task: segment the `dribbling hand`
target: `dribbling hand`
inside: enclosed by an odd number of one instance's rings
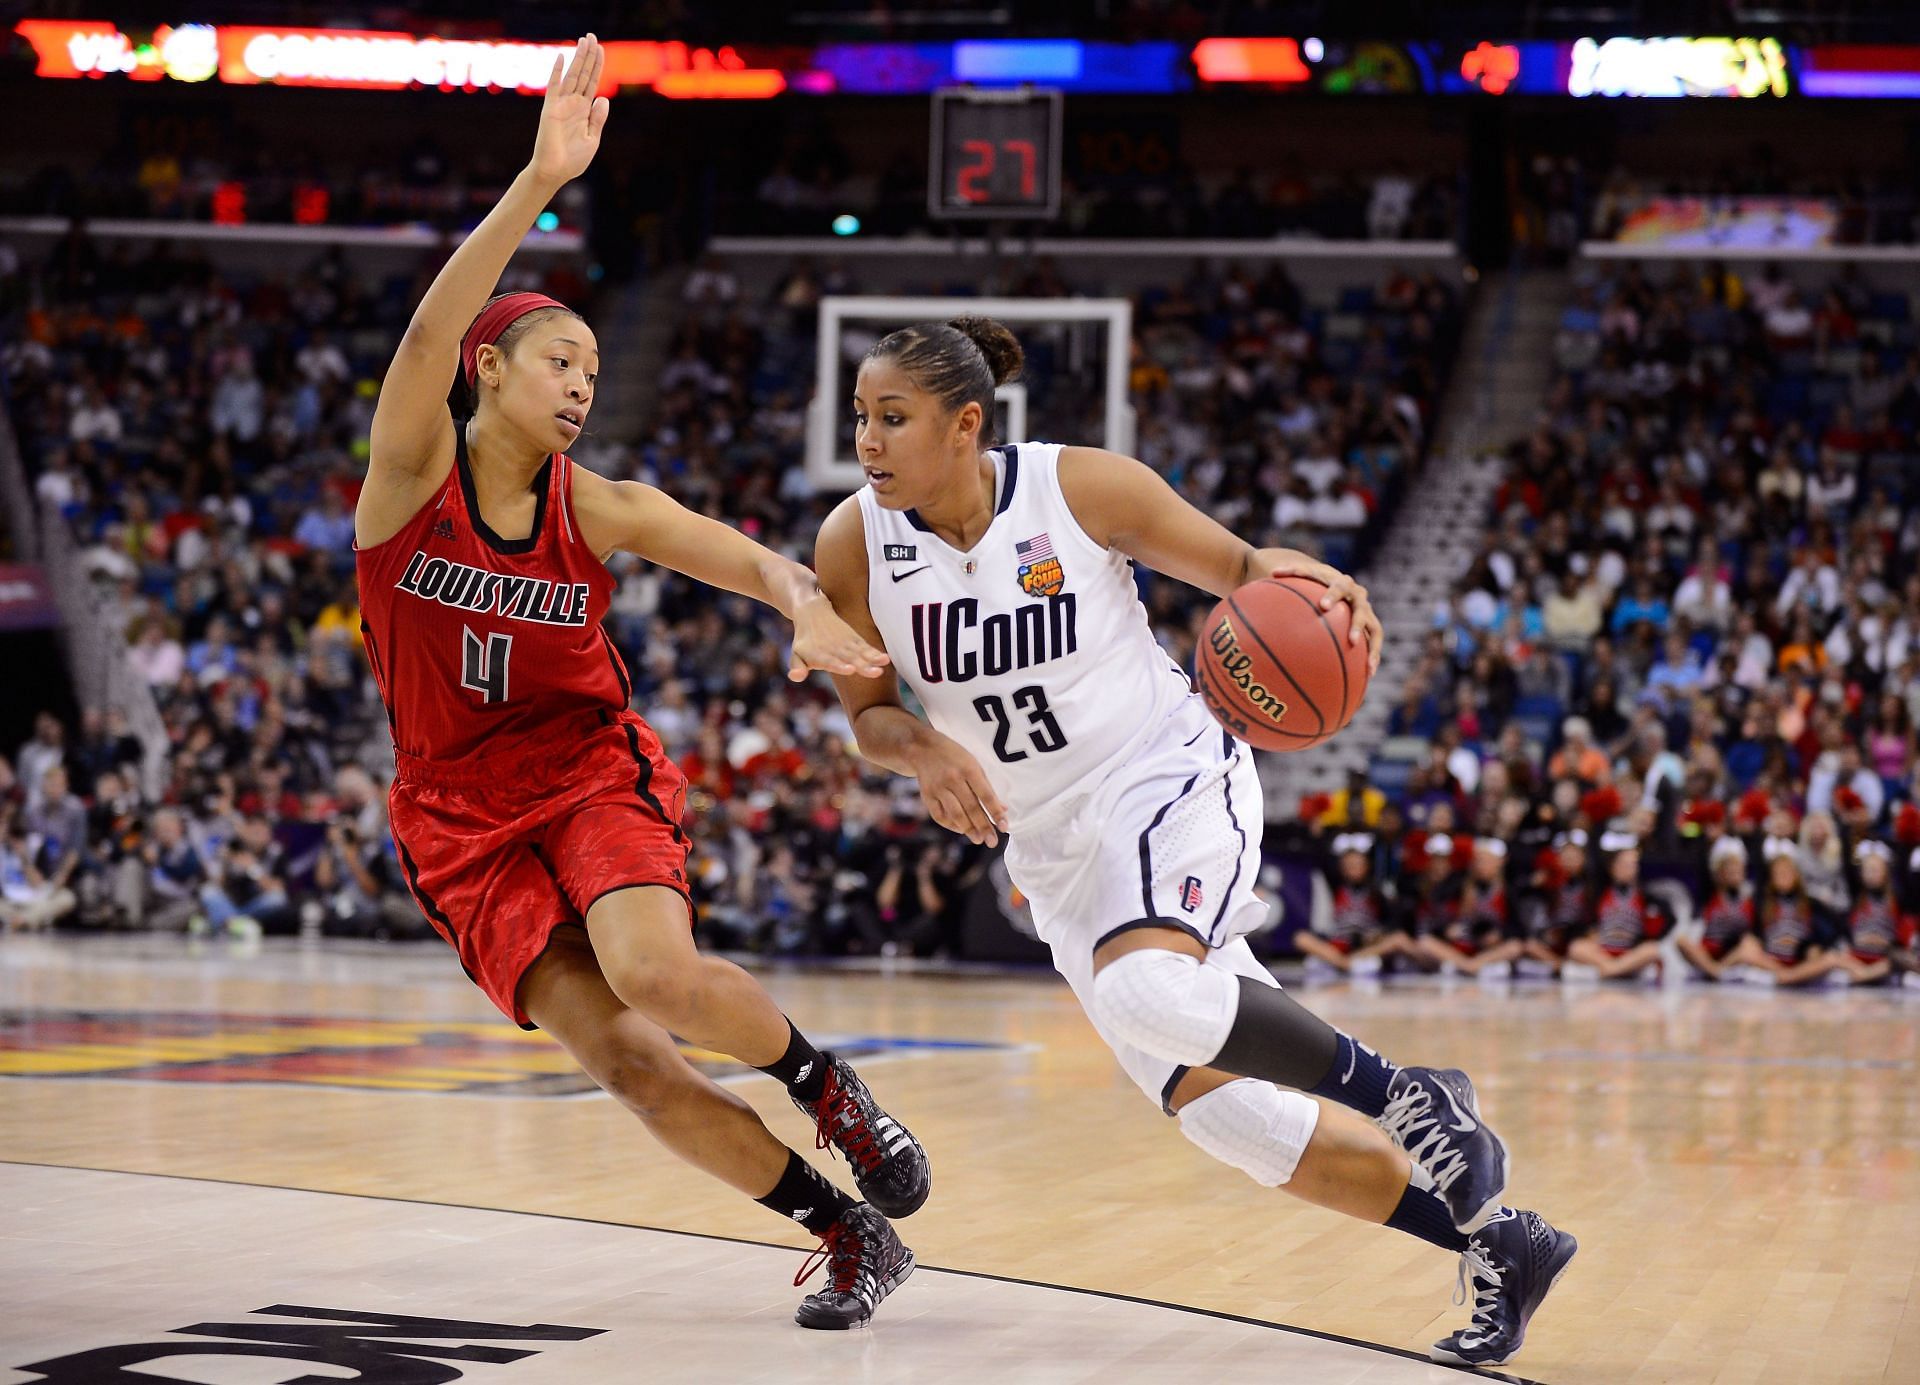
[[[936,734],[928,741],[915,766],[923,802],[934,822],[979,844],[997,846],[1000,828],[1009,815],[977,762],[965,749],[949,738]]]
[[[1369,650],[1369,676],[1378,671],[1384,637],[1384,630],[1370,603],[1366,589],[1350,576],[1327,564],[1300,553],[1293,553],[1286,559],[1272,565],[1268,575],[1275,578],[1298,576],[1322,583],[1329,589],[1320,606],[1325,611],[1343,600],[1352,606],[1349,638],[1353,643],[1365,639]]]
[[[528,168],[543,181],[557,187],[584,173],[597,151],[609,110],[608,98],[595,95],[604,65],[604,50],[596,37],[590,33],[579,39],[570,62],[557,57],[546,89],[534,151]]]

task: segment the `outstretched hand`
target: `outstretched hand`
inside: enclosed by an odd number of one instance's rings
[[[796,682],[803,681],[813,669],[844,676],[871,678],[880,676],[890,661],[885,651],[875,648],[839,616],[825,599],[817,597],[797,611],[794,620],[794,638],[788,678]]]
[[[570,63],[557,56],[546,90],[530,170],[556,188],[585,172],[597,151],[609,110],[608,98],[596,95],[605,61],[604,49],[593,34],[579,38]]]

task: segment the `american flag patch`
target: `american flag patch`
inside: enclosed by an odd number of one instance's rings
[[[1031,563],[1054,557],[1048,533],[1043,532],[1035,537],[1016,542],[1015,547],[1016,555],[1022,562]]]
[[[1180,906],[1185,912],[1192,913],[1197,912],[1203,901],[1202,882],[1196,877],[1188,875],[1183,882],[1180,893]]]

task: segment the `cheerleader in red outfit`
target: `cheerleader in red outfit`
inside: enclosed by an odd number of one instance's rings
[[[1509,934],[1510,920],[1505,872],[1508,849],[1505,842],[1492,836],[1476,839],[1469,871],[1452,902],[1452,909],[1437,929],[1421,935],[1420,945],[1441,968],[1494,979],[1512,975],[1512,962],[1522,954],[1523,944]]]
[[[1857,887],[1853,907],[1847,920],[1849,968],[1853,981],[1868,983],[1915,971],[1914,944],[1915,921],[1902,913],[1893,887],[1890,848],[1884,843],[1869,839],[1858,842],[1854,854]]]
[[[1531,880],[1538,897],[1529,917],[1528,934],[1522,942],[1522,956],[1558,975],[1572,941],[1590,923],[1593,895],[1588,876],[1588,835],[1583,829],[1573,828],[1556,835],[1551,852],[1542,852]]]
[[[1301,930],[1295,934],[1295,944],[1306,957],[1326,963],[1342,972],[1361,976],[1378,974],[1386,958],[1405,955],[1418,964],[1422,963],[1411,937],[1399,926],[1390,902],[1372,878],[1371,854],[1374,838],[1368,833],[1342,833],[1333,840],[1335,867],[1330,883],[1330,907],[1325,916],[1324,931]]]
[[[1640,885],[1640,854],[1637,841],[1631,834],[1609,832],[1602,837],[1602,850],[1612,852],[1607,869],[1607,884],[1594,909],[1592,930],[1573,939],[1569,945],[1569,960],[1596,968],[1601,979],[1619,979],[1662,966],[1661,940],[1671,928],[1672,918],[1665,906],[1647,895]]]
[[[1728,957],[1723,972],[1739,968],[1743,973],[1736,978],[1769,985],[1802,986],[1814,983],[1835,972],[1850,973],[1851,955],[1843,949],[1827,950],[1818,944],[1812,903],[1807,895],[1793,851],[1780,848],[1773,853],[1767,865],[1767,891],[1759,909],[1756,930],[1743,938]]]
[[[1715,842],[1708,861],[1713,887],[1700,913],[1701,926],[1697,935],[1682,933],[1676,937],[1676,945],[1683,958],[1701,974],[1715,981],[1722,979],[1742,941],[1752,937],[1755,924],[1755,901],[1748,873],[1749,856],[1744,844],[1738,838],[1724,837]]]

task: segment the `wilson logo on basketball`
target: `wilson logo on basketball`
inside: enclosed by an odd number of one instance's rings
[[[1252,677],[1249,671],[1253,661],[1243,650],[1229,619],[1223,617],[1208,635],[1209,644],[1218,658],[1220,671],[1245,697],[1249,706],[1276,724],[1284,719],[1288,710],[1288,704]]]

